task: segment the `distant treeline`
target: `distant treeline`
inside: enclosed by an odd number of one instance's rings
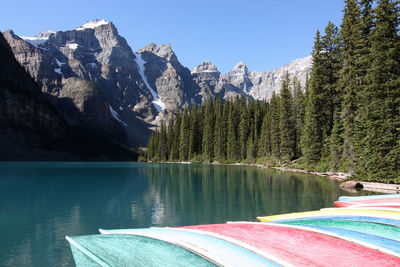
[[[270,102],[249,100],[242,96],[224,102],[220,99],[211,99],[200,106],[195,104],[174,116],[168,123],[168,128],[164,122],[149,140],[147,154],[140,157],[149,161],[173,161],[266,162],[280,164],[298,159],[294,166],[322,171],[330,170],[351,172],[360,179],[391,182],[400,182],[400,69],[399,2],[388,0],[375,1],[361,0],[345,0],[343,21],[340,29],[330,22],[322,35],[317,30],[312,54],[313,58],[313,67],[309,78],[303,89],[296,77],[292,78],[286,75],[279,94],[273,94]]]

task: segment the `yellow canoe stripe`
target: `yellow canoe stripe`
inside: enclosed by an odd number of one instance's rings
[[[312,217],[323,216],[364,216],[386,218],[391,219],[400,220],[400,212],[394,211],[375,210],[359,209],[355,209],[345,208],[347,209],[339,208],[331,208],[329,209],[325,209],[317,211],[302,212],[283,214],[280,215],[264,216],[257,217],[257,219],[263,222],[292,219]]]

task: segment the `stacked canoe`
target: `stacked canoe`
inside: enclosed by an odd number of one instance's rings
[[[223,224],[200,225],[171,228],[124,229],[116,230],[100,230],[101,235],[67,237],[77,266],[226,266],[400,266],[400,195],[381,195],[379,196],[353,197],[341,197],[334,203],[337,208],[329,208],[316,211],[295,213],[258,217],[261,222],[230,222]]]

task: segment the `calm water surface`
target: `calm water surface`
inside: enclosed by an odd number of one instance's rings
[[[339,189],[337,181],[326,178],[309,175],[286,173],[254,167],[234,166],[160,164],[131,163],[0,163],[0,266],[73,266],[73,259],[65,236],[96,234],[98,229],[131,228],[158,226],[175,226],[199,224],[220,223],[239,220],[256,221],[256,216],[318,209],[333,206],[333,202],[341,195],[350,194]]]

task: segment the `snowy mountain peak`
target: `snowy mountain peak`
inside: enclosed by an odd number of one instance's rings
[[[31,37],[20,36],[20,38],[26,41],[32,45],[36,47],[38,47],[38,45],[44,44],[49,38],[49,36],[55,32],[48,30],[47,31],[43,31],[36,35],[37,36]]]
[[[36,35],[35,38],[40,39],[48,39],[51,34],[55,33],[56,32],[49,30],[45,30],[47,31],[43,31]]]
[[[245,62],[240,61],[240,62],[236,64],[233,70],[233,72],[247,72],[248,70],[247,66],[243,63]]]
[[[89,22],[87,22],[77,29],[78,30],[93,29],[102,25],[106,25],[111,23],[103,19],[96,19]]]
[[[308,68],[312,66],[312,57],[310,54],[310,56],[302,58],[298,58],[294,60],[288,64],[280,67],[277,69],[284,68],[282,69],[287,68],[289,67],[293,69],[303,69]]]

